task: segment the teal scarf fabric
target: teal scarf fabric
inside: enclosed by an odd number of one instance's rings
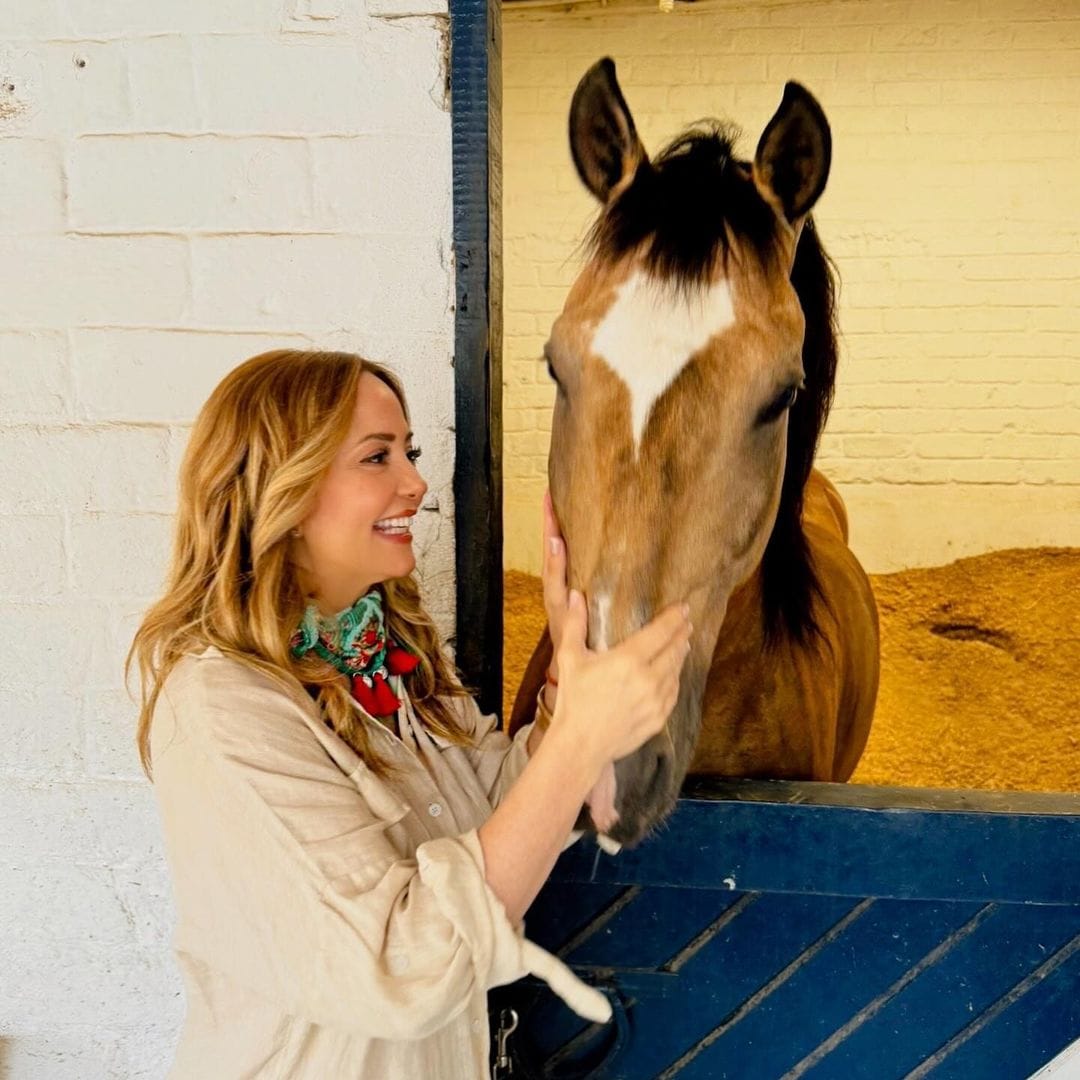
[[[358,599],[354,604],[332,616],[322,616],[315,601],[308,604],[301,622],[290,641],[292,656],[299,658],[312,651],[340,672],[350,677],[353,696],[368,713],[376,717],[394,714],[400,705],[399,697],[390,688],[389,677],[409,674],[418,664],[420,659],[395,643],[386,632],[381,590],[373,589]]]

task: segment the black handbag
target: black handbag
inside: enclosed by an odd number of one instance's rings
[[[488,999],[491,1040],[490,1064],[492,1080],[603,1080],[617,1076],[614,1071],[628,1041],[630,1021],[622,998],[614,982],[594,979],[587,980],[605,995],[612,1004],[613,1020],[603,1025],[592,1024],[564,1046],[552,1052],[542,1049],[542,1039],[538,1037],[546,1020],[550,1020],[555,1009],[566,1008],[541,980],[528,977],[512,984],[489,991]]]

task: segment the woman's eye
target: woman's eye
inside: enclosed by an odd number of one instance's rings
[[[381,451],[364,459],[365,463],[381,464],[385,461],[387,453],[386,451]]]
[[[408,451],[406,455],[411,462],[415,463],[423,454],[422,448],[415,448]]]

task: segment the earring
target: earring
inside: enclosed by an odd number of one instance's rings
[[[298,538],[302,536],[301,528],[295,526],[291,531],[291,536]]]

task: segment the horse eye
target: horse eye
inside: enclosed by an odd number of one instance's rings
[[[556,375],[551,361],[549,358],[545,358],[547,370],[550,378],[557,384],[559,380]]]
[[[793,384],[780,393],[769,406],[765,408],[759,416],[758,423],[764,426],[777,420],[793,407],[797,399],[800,387]]]

